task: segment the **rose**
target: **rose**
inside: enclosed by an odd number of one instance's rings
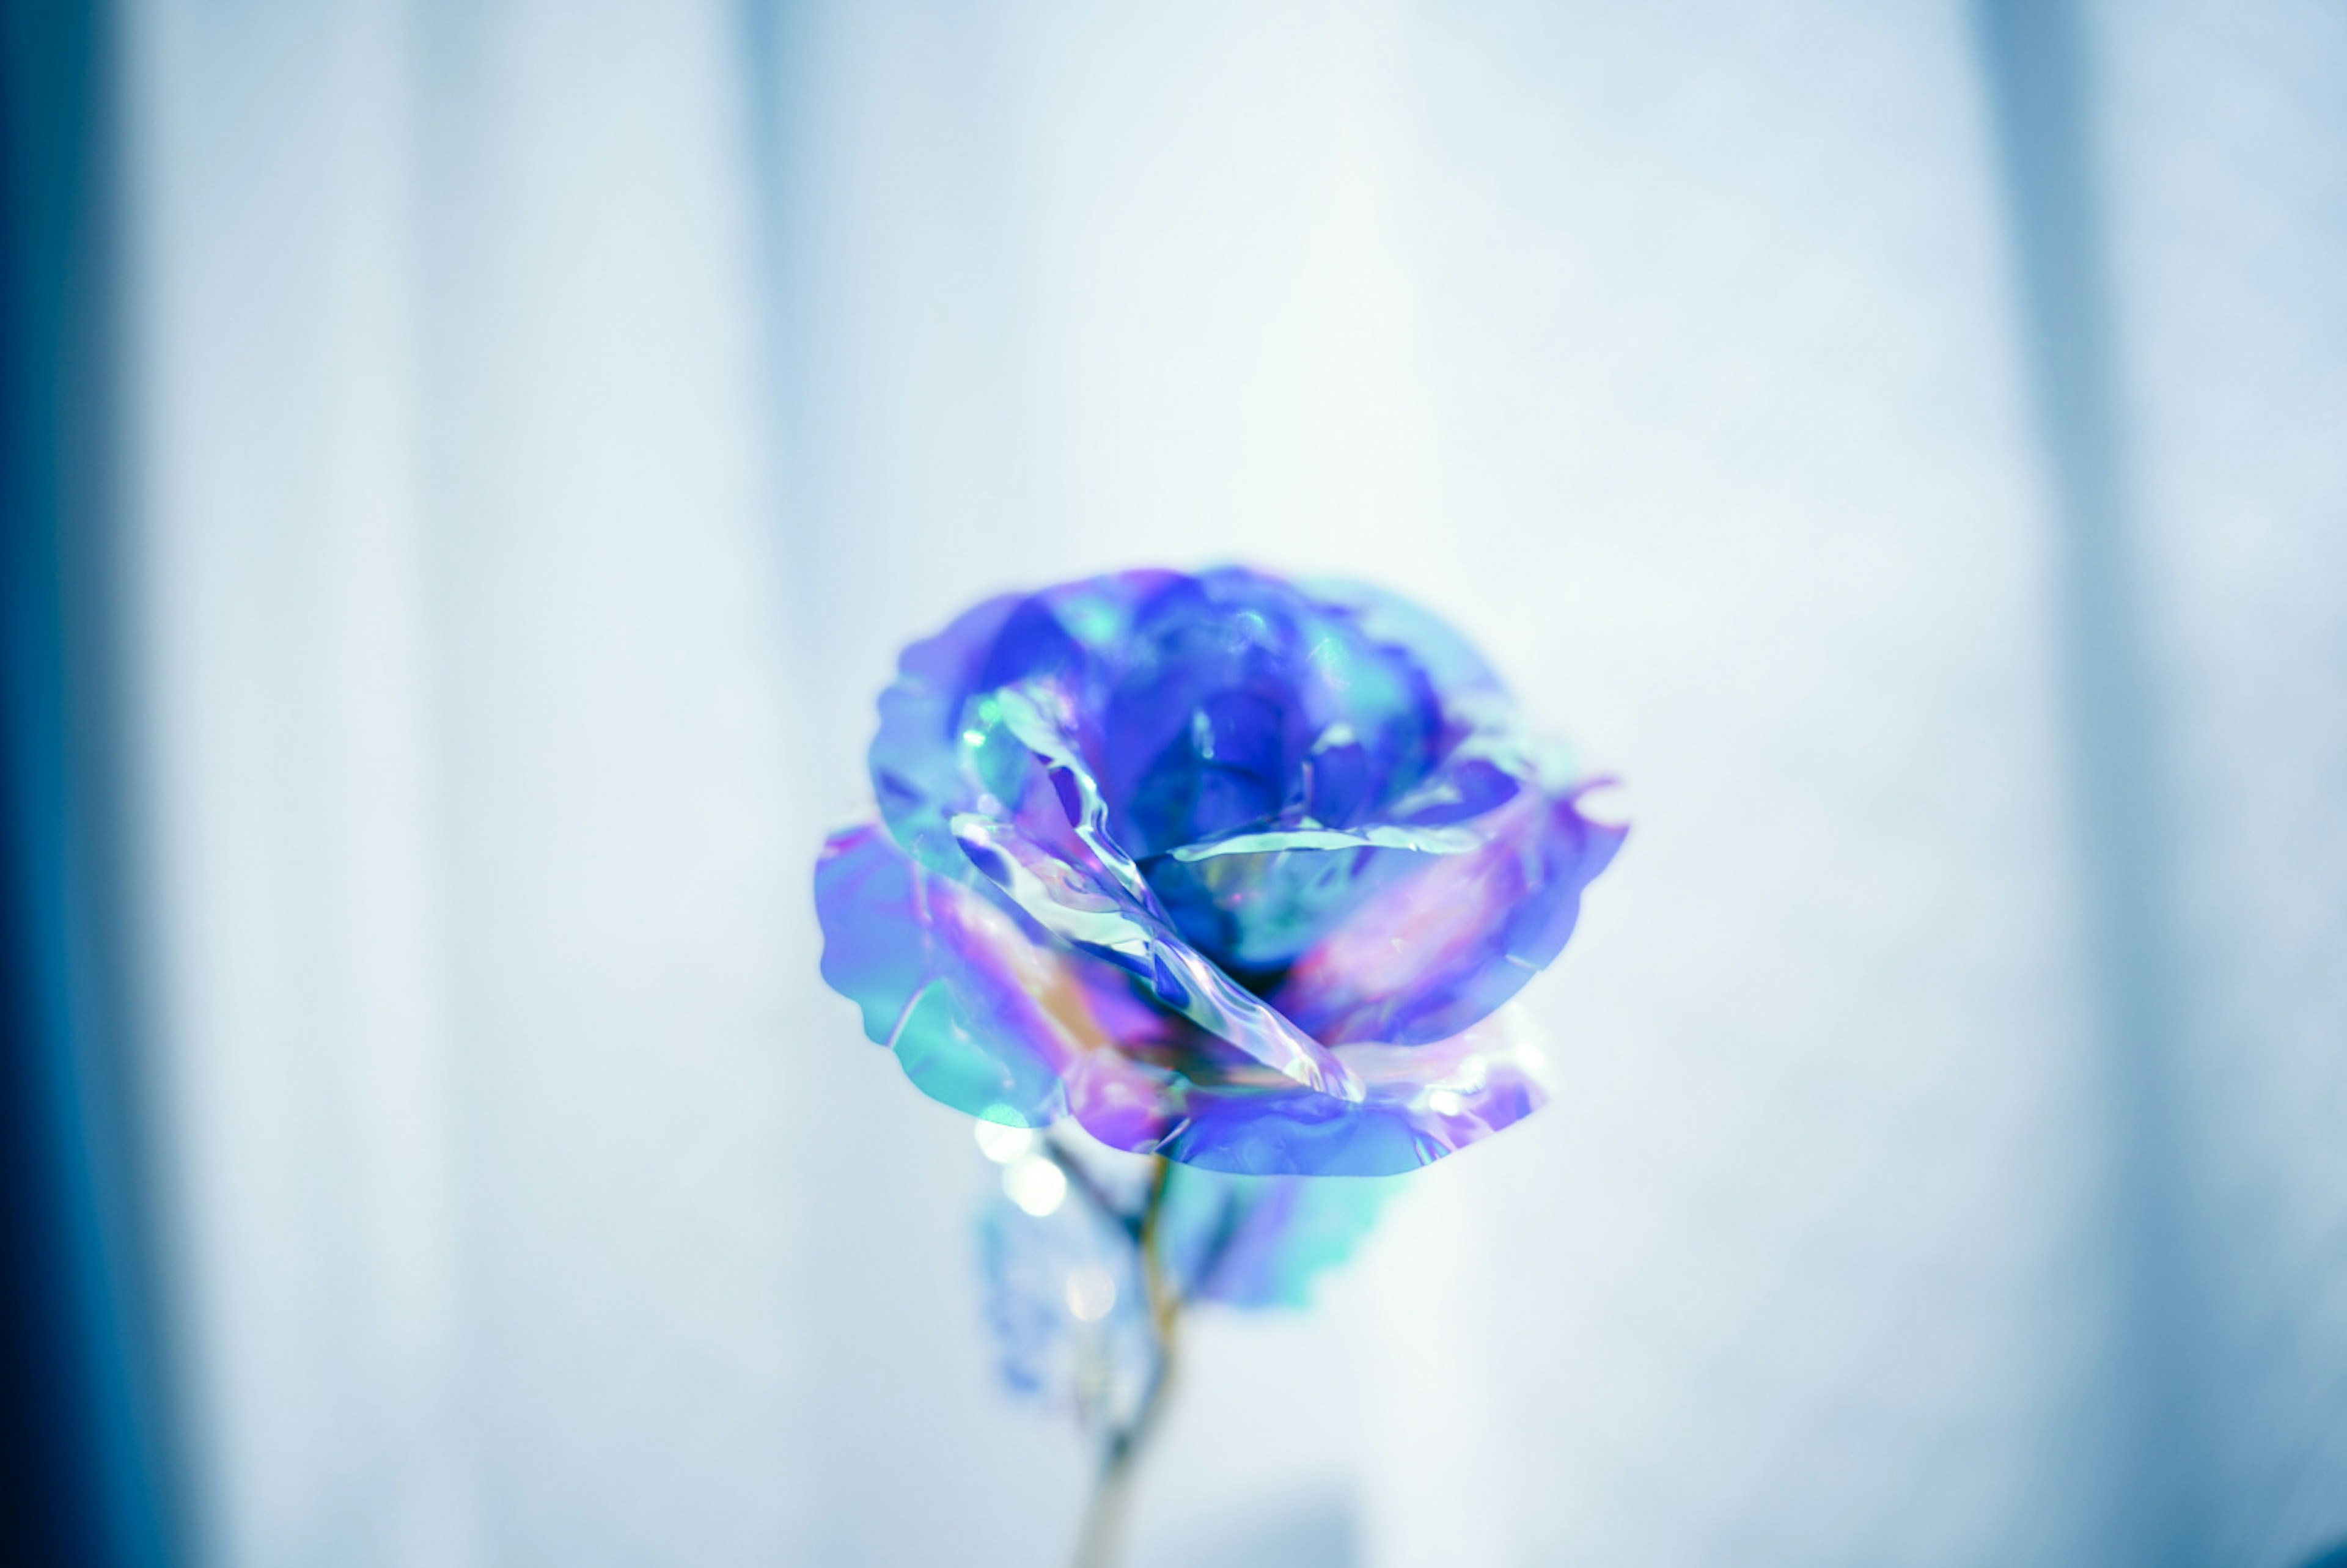
[[[869,1038],[891,1047],[917,1087],[961,1111],[1011,1125],[1043,1126],[1069,1114],[1103,1144],[1225,1173],[1378,1175],[1423,1164],[1521,1119],[1545,1099],[1514,992],[1558,954],[1574,925],[1582,889],[1612,859],[1624,830],[1583,816],[1579,783],[1561,752],[1532,743],[1495,675],[1460,638],[1425,611],[1378,589],[1224,569],[1198,575],[1135,570],[987,601],[904,653],[868,758],[882,819],[833,835],[815,871],[825,979],[859,1004]]]

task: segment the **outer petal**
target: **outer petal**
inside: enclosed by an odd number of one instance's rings
[[[965,767],[960,738],[963,708],[1004,627],[1022,600],[1008,594],[981,603],[960,616],[938,636],[907,646],[900,657],[898,676],[879,698],[880,726],[868,753],[868,765],[882,815],[897,842],[926,867],[948,876],[968,876],[947,822],[951,814],[969,807],[978,792]]]
[[[979,890],[932,873],[906,855],[879,826],[866,824],[830,837],[816,869],[816,910],[825,939],[821,972],[828,984],[859,1004],[867,1037],[894,1050],[908,1077],[930,1096],[968,1113],[1014,1125],[1045,1125],[1067,1112],[1062,1077],[1073,1061],[1112,1038],[1092,1004],[1094,989],[1110,1000],[1128,988],[1095,961],[1049,945]]]
[[[1503,1009],[1453,1038],[1424,1046],[1348,1044],[1334,1051],[1365,1087],[1363,1100],[1354,1102],[1307,1090],[1256,1064],[1162,1049],[1088,1053],[1071,1067],[1068,1085],[1070,1109],[1089,1132],[1112,1147],[1158,1154],[1206,1170],[1253,1175],[1378,1176],[1397,1174],[1432,1162],[1519,1121],[1546,1101],[1530,1018],[1519,1009]]]
[[[1561,952],[1576,921],[1581,890],[1604,868],[1619,847],[1626,830],[1589,821],[1576,809],[1576,794],[1553,798],[1527,787],[1481,822],[1489,836],[1480,848],[1462,854],[1426,857],[1418,874],[1379,890],[1333,933],[1302,955],[1269,999],[1299,1027],[1322,1041],[1376,1040],[1408,1046],[1441,1040],[1470,1027],[1512,996]]]
[[[1504,698],[1504,689],[1494,671],[1469,642],[1446,622],[1413,602],[1376,586],[1335,577],[1311,577],[1296,580],[1296,589],[1325,607],[1344,611],[1368,639],[1402,651],[1425,674],[1448,714],[1476,706],[1488,698]]]
[[[867,758],[883,817],[897,842],[929,869],[952,876],[968,877],[946,823],[956,813],[994,809],[987,796],[1024,764],[1015,744],[989,714],[972,715],[972,701],[994,688],[1048,674],[1064,681],[1085,706],[1098,706],[1101,662],[1126,640],[1137,607],[1180,578],[1165,571],[1142,569],[1071,583],[1031,595],[1003,595],[964,612],[938,635],[907,646],[900,657],[897,677],[878,700],[880,724]]]
[[[1220,1173],[1378,1175],[1424,1163],[1513,1121],[1541,1100],[1530,1057],[1500,1006],[1558,953],[1576,919],[1580,889],[1611,860],[1623,832],[1583,818],[1566,790],[1570,765],[1524,742],[1503,689],[1462,639],[1406,600],[1348,585],[1288,586],[1236,570],[1204,576],[1130,572],[989,602],[906,653],[872,750],[873,776],[895,844],[872,828],[835,838],[817,877],[828,980],[863,1005],[867,1033],[893,1046],[921,1088],[974,1114],[1033,1124],[1069,1108],[1102,1142]]]

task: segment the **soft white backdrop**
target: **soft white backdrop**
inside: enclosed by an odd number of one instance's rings
[[[807,875],[822,828],[857,808],[871,702],[898,647],[984,592],[1147,561],[1346,569],[1414,591],[1473,631],[1542,720],[1625,779],[1635,835],[1535,1002],[1556,1032],[1559,1102],[1515,1133],[1429,1172],[1312,1317],[1207,1323],[1139,1517],[1143,1564],[2078,1566],[2130,1561],[2131,1473],[2108,1054],[2094,1043],[2059,684],[2055,530],[2032,425],[1981,60],[1963,6],[1337,4],[640,5],[370,0],[241,7],[144,0],[129,7],[145,680],[181,1338],[203,1545],[219,1564],[1049,1564],[1064,1550],[1085,1468],[1071,1440],[989,1386],[968,1225],[985,1172],[958,1118],[919,1098],[816,980]],[[2347,1525],[2347,22],[2332,4],[2088,8],[2124,393],[2186,939],[2179,1184],[2205,1347],[2207,1563],[2291,1568]]]

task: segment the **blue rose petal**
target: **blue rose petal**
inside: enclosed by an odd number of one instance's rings
[[[1537,1057],[1508,1000],[1566,944],[1585,887],[1618,850],[1624,830],[1588,820],[1576,803],[1590,783],[1522,732],[1505,689],[1464,639],[1421,609],[1375,588],[1225,570],[1125,572],[985,602],[907,651],[883,699],[870,767],[885,827],[835,835],[816,878],[826,980],[862,1005],[867,1034],[893,1048],[924,1091],[971,1112],[1032,1125],[1069,1112],[1103,1144],[1236,1175],[1390,1174],[1430,1162],[1518,1120],[1542,1102]]]

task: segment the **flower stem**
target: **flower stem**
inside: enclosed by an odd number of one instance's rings
[[[1171,1391],[1176,1368],[1181,1301],[1163,1268],[1159,1254],[1158,1232],[1171,1173],[1170,1162],[1157,1158],[1139,1222],[1137,1243],[1151,1324],[1153,1361],[1148,1384],[1132,1421],[1109,1432],[1078,1542],[1072,1568],[1113,1568],[1121,1557],[1124,1522],[1133,1476],[1146,1444],[1159,1422]]]

